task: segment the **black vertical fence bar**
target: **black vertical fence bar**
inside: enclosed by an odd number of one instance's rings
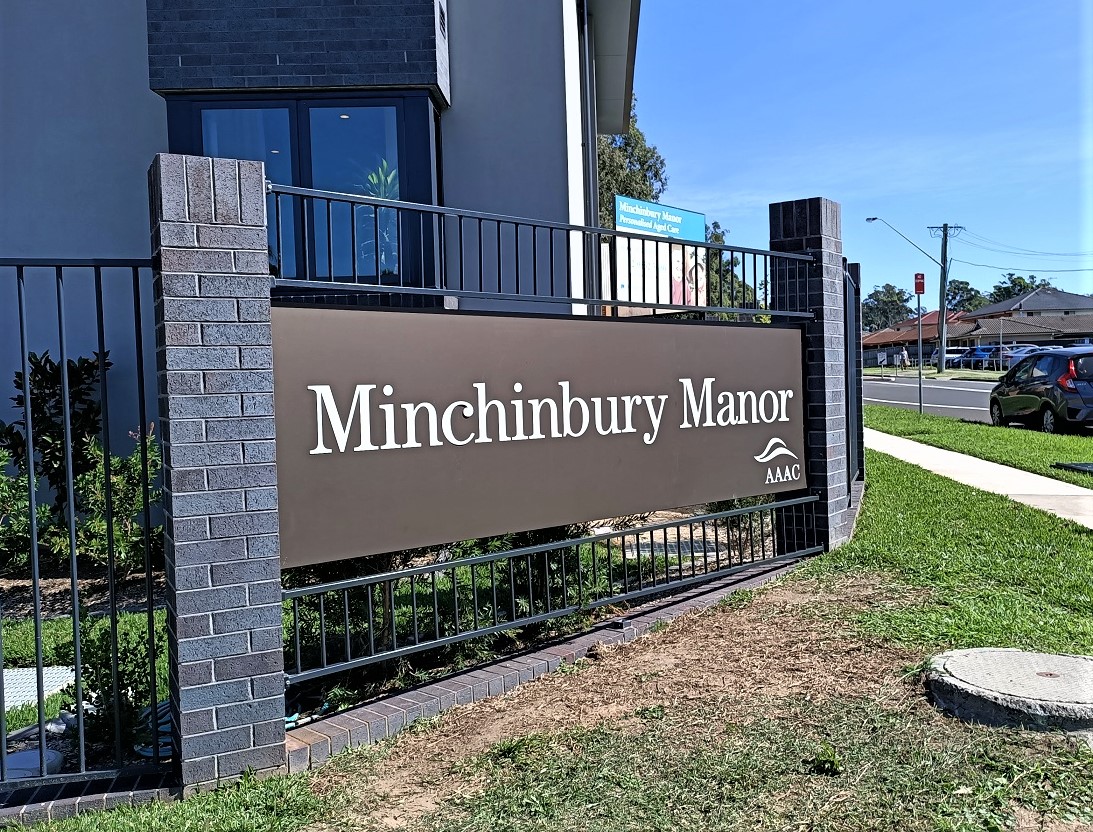
[[[434,631],[436,640],[440,638],[439,609],[439,601],[437,589],[437,585],[436,572],[431,572],[431,590],[434,619]]]
[[[352,279],[354,283],[358,282],[358,254],[357,231],[357,210],[359,206],[356,204],[350,204],[350,232],[351,236],[350,243]]]
[[[508,568],[508,576],[511,600],[511,621],[517,620],[516,596],[515,571],[512,557],[506,559]]]
[[[293,641],[295,660],[296,672],[300,674],[302,664],[300,634],[299,600],[294,598],[291,605],[292,615]]]
[[[46,746],[44,677],[43,666],[41,583],[38,543],[38,529],[36,493],[38,485],[34,457],[34,434],[31,405],[31,374],[29,365],[28,326],[24,268],[18,265],[17,270],[21,358],[21,367],[23,375],[23,394],[27,475],[31,544],[29,553],[31,562],[36,664],[36,681],[38,697],[39,755],[40,776],[46,776],[45,756]]]
[[[496,561],[490,561],[490,569],[492,593],[492,599],[493,625],[499,624],[498,611],[497,584]]]
[[[153,568],[150,536],[152,527],[150,493],[148,444],[150,440],[146,397],[144,347],[140,273],[139,268],[133,267],[132,272],[135,342],[135,359],[137,378],[138,411],[140,423],[138,429],[142,477],[142,538],[144,553],[147,626],[147,643],[150,679],[150,723],[153,739],[153,761],[158,765],[161,761],[157,711],[158,699]]]
[[[109,588],[109,620],[111,648],[111,685],[113,706],[115,755],[115,764],[120,766],[122,761],[122,743],[119,695],[117,603],[116,584],[116,554],[114,542],[112,465],[108,384],[107,377],[102,274],[101,266],[94,269],[95,279],[95,310],[98,347],[99,393],[102,421],[101,440],[103,449],[104,471],[104,495],[106,510],[107,558],[107,577]]]
[[[274,238],[277,278],[284,278],[283,263],[283,239],[282,234],[281,211],[280,205],[281,201],[281,195],[273,194],[274,212],[274,227],[275,231]]]
[[[372,209],[374,232],[374,253],[376,284],[382,283],[381,276],[380,235],[378,217],[379,208],[374,205]]]
[[[342,592],[343,608],[344,646],[346,661],[350,661],[352,656],[351,637],[351,626],[349,596],[349,591],[346,590]]]
[[[420,643],[419,625],[418,620],[418,606],[417,595],[416,576],[410,575],[410,590],[412,610],[413,632],[414,644]]]
[[[62,421],[64,441],[65,484],[67,500],[66,513],[69,548],[70,575],[73,610],[72,617],[74,648],[74,659],[78,765],[80,772],[86,771],[86,751],[85,742],[79,596],[79,580],[77,562],[76,525],[76,501],[71,420],[71,395],[68,368],[67,337],[64,305],[64,268],[58,265],[55,270],[59,351],[59,361],[61,368],[62,408]]]
[[[318,595],[319,607],[319,613],[320,661],[322,666],[327,666],[327,631],[325,623],[325,595]]]
[[[376,651],[375,642],[373,591],[374,587],[369,586],[366,593],[366,613],[370,655],[375,655]]]
[[[458,244],[459,248],[459,269],[458,273],[459,279],[458,287],[460,291],[465,291],[465,272],[466,268],[465,259],[464,232],[464,217],[457,217]]]

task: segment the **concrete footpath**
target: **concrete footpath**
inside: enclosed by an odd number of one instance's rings
[[[892,456],[940,475],[981,490],[1005,496],[1013,500],[1051,513],[1089,528],[1093,529],[1093,490],[963,454],[937,448],[917,442],[865,428],[866,447]]]

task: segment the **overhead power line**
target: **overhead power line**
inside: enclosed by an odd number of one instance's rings
[[[973,240],[960,240],[961,245],[995,253],[999,253],[1014,257],[1027,258],[1065,258],[1069,259],[1089,257],[1093,257],[1093,252],[1087,253],[1072,253],[1038,252],[1016,250],[994,246],[983,245]]]
[[[1013,245],[986,237],[971,231],[964,230],[966,235],[981,243],[1000,247],[1008,252],[1033,255],[1067,257],[1080,257],[1093,256],[1093,251],[1079,252],[1053,252],[1029,249]],[[970,240],[962,240],[963,244],[978,245]]]
[[[1080,273],[1093,272],[1093,267],[1089,268],[1063,269],[1047,269],[1031,268],[1027,266],[1000,266],[989,264],[984,264],[953,258],[953,262],[957,262],[975,267],[987,268],[1000,270],[1004,272],[1027,272],[1031,274],[1050,273]]]

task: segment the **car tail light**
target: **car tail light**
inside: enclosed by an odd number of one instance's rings
[[[1069,360],[1067,371],[1057,379],[1057,384],[1061,389],[1072,392],[1076,392],[1077,388],[1075,383],[1077,375],[1073,360]]]

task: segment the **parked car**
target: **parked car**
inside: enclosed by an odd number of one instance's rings
[[[1025,355],[1030,354],[1030,351],[1039,350],[1034,345],[1024,344],[1013,344],[1011,345],[995,346],[990,348],[990,350],[982,360],[980,367],[983,369],[991,369],[1002,370],[1007,369],[1010,365],[1010,358],[1013,352],[1018,349],[1026,349]]]
[[[1093,346],[1035,352],[1025,357],[1006,373],[990,393],[990,412],[993,425],[1001,426],[1013,422],[1021,422],[1049,433],[1059,433],[1081,425],[1093,425]]]
[[[967,351],[967,348],[961,348],[950,347],[946,349],[945,367],[949,368],[957,366],[960,359]],[[935,347],[930,358],[930,364],[936,367],[938,364],[938,348]]]
[[[1054,349],[1054,347],[1048,346],[1020,345],[1016,345],[1006,348],[1004,359],[1007,369],[1016,365],[1022,359],[1036,352]]]
[[[987,346],[979,346],[970,349],[961,356],[958,362],[958,367],[973,369],[982,368],[989,355],[994,348]]]

